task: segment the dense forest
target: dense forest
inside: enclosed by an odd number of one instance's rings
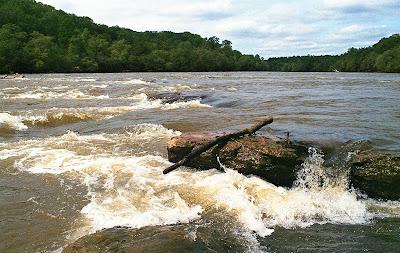
[[[216,37],[205,38],[188,32],[183,33],[163,32],[137,32],[127,29],[95,24],[90,18],[80,17],[57,10],[50,6],[31,0],[0,0],[0,73],[16,72],[23,73],[52,72],[111,72],[134,71],[217,71],[240,70],[262,70],[265,66],[263,59],[258,56],[244,55],[233,49],[230,40],[221,41]]]
[[[269,58],[266,62],[267,64],[266,69],[272,71],[329,71],[358,72],[400,72],[400,34],[395,34],[389,37],[381,39],[379,42],[370,47],[358,49],[354,48],[350,48],[347,52],[339,56],[332,56],[328,55],[322,56],[303,56],[289,57]]]
[[[181,33],[165,32],[136,32],[129,29],[96,24],[89,17],[80,17],[70,14],[33,0],[0,0],[0,73],[87,72],[159,71],[246,71],[250,70],[287,71],[363,71],[400,72],[400,35],[394,35],[383,39],[371,47],[359,49],[352,48],[346,53],[339,56],[305,56],[272,58],[265,60],[257,55],[245,55],[236,50],[232,49],[232,43],[227,40],[220,41],[217,37],[206,38],[187,32]]]

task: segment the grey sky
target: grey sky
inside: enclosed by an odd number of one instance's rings
[[[194,0],[190,1],[178,0],[157,1],[153,0],[115,0],[111,1],[103,0],[39,0],[57,8],[81,16],[88,16],[96,22],[112,26],[117,25],[139,31],[149,30],[182,32],[187,31],[209,37],[213,35],[233,41],[233,47],[245,53],[258,54],[266,58],[273,56],[335,54],[345,52],[350,46],[359,47],[368,46],[378,41],[381,37],[400,32],[400,0],[323,0],[319,1],[305,0],[287,0],[283,1],[271,0],[241,0]]]

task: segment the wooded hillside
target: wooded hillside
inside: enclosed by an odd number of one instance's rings
[[[376,44],[370,47],[358,49],[351,48],[344,54],[337,56],[301,56],[272,58],[265,60],[257,55],[245,55],[236,50],[232,49],[232,43],[227,40],[220,41],[218,37],[203,38],[199,35],[187,32],[177,33],[167,31],[159,32],[136,32],[129,29],[96,24],[89,17],[79,17],[32,0],[0,0],[0,73],[91,72],[158,71],[255,71],[259,70],[274,71],[340,71],[363,72],[400,72],[400,35],[396,34],[382,39]]]
[[[267,63],[266,69],[273,71],[297,71],[301,72],[308,71],[332,71],[336,70],[346,72],[400,72],[400,34],[395,34],[389,37],[381,39],[379,42],[370,47],[358,49],[354,48],[350,48],[347,52],[339,56],[332,56],[328,55],[324,56],[307,56],[287,57],[271,58],[266,61]]]
[[[217,37],[206,38],[187,32],[183,33],[163,32],[137,32],[123,28],[96,24],[88,17],[78,17],[32,0],[0,0],[0,73],[21,72],[25,73],[46,72],[111,72],[134,71],[216,71],[239,70],[261,70],[265,68],[265,63],[259,56],[245,55],[233,49],[230,41],[225,40],[221,42]]]

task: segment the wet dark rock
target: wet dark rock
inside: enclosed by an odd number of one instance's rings
[[[321,147],[325,156],[325,161],[324,166],[337,174],[344,173],[349,173],[350,185],[357,189],[361,192],[372,198],[395,200],[400,199],[400,156],[395,154],[374,149],[369,141],[348,141],[341,145],[337,144],[330,146]]]
[[[369,141],[361,140],[363,141],[348,141],[344,143],[336,142],[332,143],[329,145],[324,145],[319,147],[322,151],[325,156],[325,160],[324,163],[325,167],[330,167],[339,170],[347,170],[349,166],[350,158],[359,152],[374,149]]]
[[[93,234],[82,237],[64,249],[62,253],[103,253],[111,252],[156,253],[197,252],[245,252],[242,243],[232,236],[221,234],[221,231],[202,227],[194,227],[189,224],[181,224],[183,225],[159,226],[151,226],[138,229],[131,229],[124,227],[116,227],[99,231]]]
[[[290,187],[295,180],[297,172],[308,155],[308,150],[305,146],[294,143],[286,143],[286,141],[274,137],[260,136],[249,136],[230,141],[221,147],[217,146],[202,154],[198,157],[190,161],[187,166],[203,170],[220,167],[216,157],[220,157],[220,162],[229,168],[236,170],[241,173],[247,175],[251,174],[256,175],[276,185]],[[168,157],[171,162],[177,162],[191,152],[194,147],[205,143],[225,133],[214,133],[206,132],[204,133],[186,133],[178,137],[172,138],[168,143]]]
[[[397,200],[400,199],[400,156],[392,154],[371,150],[364,150],[366,151],[361,151],[354,155],[350,161],[351,166],[350,175],[351,184],[362,192],[373,198],[393,200]]]
[[[179,93],[174,93],[170,92],[172,93],[164,93],[152,94],[148,95],[148,98],[151,100],[161,100],[163,104],[164,103],[167,103],[184,102],[200,99],[203,99],[207,96],[203,95],[196,96],[194,95],[186,95]]]
[[[14,74],[8,74],[0,76],[0,79],[12,79],[21,78],[25,78],[25,76],[21,74],[16,73]]]

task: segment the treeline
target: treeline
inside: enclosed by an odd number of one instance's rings
[[[96,24],[89,18],[76,16],[32,0],[0,0],[0,73],[7,73],[15,72],[24,73],[53,72],[112,72],[135,71],[210,71],[261,70],[265,69],[265,62],[260,56],[244,55],[233,49],[230,40],[221,41],[216,37],[205,38],[188,32],[183,33],[163,32],[137,32],[127,29]]]
[[[336,56],[305,56],[272,58],[265,60],[257,55],[243,55],[238,51],[232,49],[232,43],[227,40],[221,41],[216,37],[205,38],[188,32],[183,33],[163,32],[136,32],[129,29],[96,24],[89,18],[76,16],[32,0],[0,0],[0,73],[81,72],[113,72],[136,71],[253,71],[257,70],[278,71],[327,71],[400,72],[400,36],[396,34],[381,40],[371,47],[359,49],[352,48],[342,55]]]
[[[338,56],[331,56],[327,55],[323,56],[307,56],[287,57],[269,58],[266,62],[266,69],[272,71],[297,71],[301,72],[314,71],[319,71],[323,72],[328,71],[359,72],[400,72],[400,34],[395,34],[389,37],[381,39],[379,42],[370,47],[358,49],[354,48],[350,48],[346,53]]]

